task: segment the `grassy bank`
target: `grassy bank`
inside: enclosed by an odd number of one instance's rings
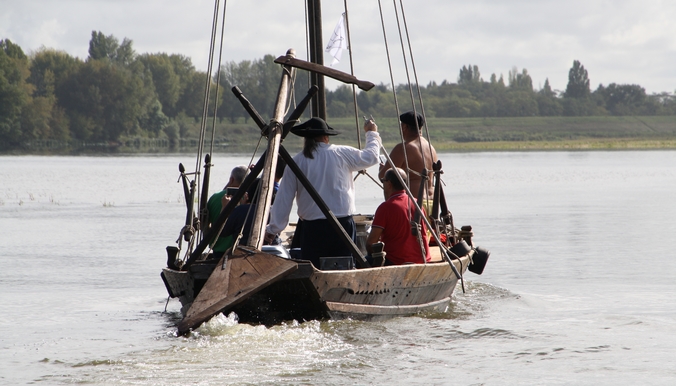
[[[619,117],[605,116],[601,117],[535,117],[513,118],[430,118],[428,126],[431,140],[438,151],[495,151],[518,150],[556,150],[645,149],[676,149],[676,116]],[[196,150],[199,124],[195,123],[186,129],[181,140],[172,142],[166,138],[152,139],[124,138],[117,144],[97,144],[93,146],[80,146],[69,144],[46,146],[37,141],[21,150],[5,150],[3,154],[55,154],[108,153],[114,154],[192,152]],[[226,120],[216,124],[214,153],[251,153],[259,143],[260,131],[251,121],[241,121],[234,124]],[[358,146],[358,131],[363,145],[362,119],[355,123],[354,118],[328,119],[330,125],[343,133],[331,139],[334,143]],[[400,141],[397,119],[393,118],[375,118],[386,148],[390,149]],[[296,151],[302,147],[301,139],[290,134],[284,143],[289,151]],[[211,151],[208,145],[204,151]]]
[[[648,116],[646,117],[536,117],[514,118],[430,118],[428,123],[430,137],[436,149],[442,151],[540,150],[565,149],[676,149],[676,116]],[[378,119],[379,128],[385,144],[389,148],[400,141],[399,134],[396,130],[396,121],[392,119]],[[350,122],[339,119],[331,123],[337,128],[343,129],[352,142],[356,140],[354,120]]]

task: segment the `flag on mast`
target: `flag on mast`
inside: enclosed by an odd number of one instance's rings
[[[334,66],[335,64],[339,63],[342,55],[342,51],[348,48],[345,28],[344,21],[345,14],[342,14],[337,24],[329,41],[325,51],[333,57],[333,61],[330,66]]]

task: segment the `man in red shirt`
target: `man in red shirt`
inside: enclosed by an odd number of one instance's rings
[[[384,195],[387,200],[380,205],[376,211],[372,225],[371,231],[367,239],[366,245],[369,252],[372,244],[379,241],[383,241],[386,254],[385,265],[399,265],[409,263],[424,263],[421,253],[424,249],[425,261],[430,262],[431,258],[427,241],[425,223],[421,224],[420,238],[412,232],[412,222],[416,211],[414,203],[407,195],[396,173],[400,175],[405,182],[406,175],[404,170],[398,168],[386,170],[383,180]]]

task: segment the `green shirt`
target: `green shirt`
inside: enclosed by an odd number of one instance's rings
[[[213,225],[218,218],[221,212],[222,208],[221,201],[227,190],[223,190],[212,195],[209,199],[207,204],[208,216],[209,222]],[[219,237],[215,244],[212,244],[212,248],[214,252],[224,252],[228,249],[234,244],[234,240],[232,235],[225,237]]]

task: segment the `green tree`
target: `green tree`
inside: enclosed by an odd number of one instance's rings
[[[157,100],[151,103],[145,114],[139,118],[139,122],[142,128],[153,134],[156,138],[160,133],[171,121],[163,112],[161,103]]]
[[[5,142],[12,146],[18,145],[22,138],[22,131],[21,122],[23,111],[32,101],[31,95],[34,88],[25,80],[29,77],[29,62],[21,47],[7,40],[0,40],[0,142]]]
[[[517,90],[511,90],[505,94],[505,97],[503,101],[501,115],[506,116],[519,116],[523,117],[530,116],[535,116],[539,115],[538,104],[532,91],[530,91],[515,89]]]
[[[570,98],[586,98],[590,96],[590,82],[588,78],[588,72],[578,60],[575,60],[569,72],[569,79],[566,90],[563,97]]]
[[[114,62],[121,65],[126,66],[130,65],[134,60],[136,56],[136,53],[133,48],[133,41],[125,37],[122,42],[118,47],[116,51],[115,50]]]
[[[119,46],[118,39],[112,35],[106,36],[100,31],[92,31],[91,38],[89,44],[89,58],[93,60],[100,60],[107,59],[112,61],[115,57],[116,50]]]
[[[147,111],[153,99],[152,93],[145,87],[142,78],[130,70],[112,64],[107,61],[95,60],[90,60],[82,66],[78,72],[71,75],[66,83],[62,103],[68,113],[71,123],[72,134],[78,139],[92,141],[117,141],[122,134],[130,135],[136,133],[140,119]]]
[[[181,90],[181,81],[174,68],[174,64],[167,54],[163,53],[161,54],[145,54],[138,57],[138,60],[150,71],[157,98],[160,102],[163,109],[164,113],[170,116],[175,117],[177,113],[176,105],[179,99]]]
[[[30,56],[30,76],[27,80],[36,87],[33,96],[43,96],[47,97],[53,94],[58,94],[58,90],[73,72],[77,71],[80,65],[82,65],[82,61],[77,58],[71,56],[65,52],[45,48],[41,48]]]
[[[509,87],[512,89],[532,92],[533,90],[532,80],[526,69],[524,68],[521,73],[519,73],[517,67],[513,67],[513,69],[509,71]]]
[[[106,36],[100,31],[92,31],[91,38],[89,44],[89,58],[93,60],[109,60],[110,62],[124,66],[130,65],[133,61],[136,55],[135,51],[133,49],[133,41],[124,37],[122,44],[120,44],[117,38],[113,34]]]
[[[484,82],[480,75],[479,69],[477,65],[467,65],[469,66],[464,66],[460,69],[458,77],[458,85],[467,85],[475,83],[479,83]]]
[[[348,117],[354,115],[354,103],[352,91],[352,86],[342,85],[333,91],[327,91],[326,95],[327,103],[327,115],[330,117]]]
[[[563,106],[556,96],[556,94],[551,88],[548,78],[547,78],[543,87],[537,94],[536,98],[538,106],[539,115],[544,116],[560,116],[563,112]]]
[[[611,83],[608,87],[604,88],[601,84],[595,93],[600,95],[602,99],[605,103],[605,107],[607,111],[614,115],[637,115],[643,113],[648,113],[645,110],[645,104],[647,99],[647,95],[644,88],[638,85],[628,85],[630,84],[619,85],[615,83]]]
[[[224,105],[220,110],[219,116],[232,115],[242,116],[248,120],[248,114],[244,113],[239,102],[229,95],[231,87],[237,86],[263,117],[267,119],[272,116],[281,76],[281,67],[275,63],[273,55],[266,55],[261,59],[250,61],[246,60],[239,63],[231,62],[222,65],[220,78],[221,86],[225,90]]]
[[[59,97],[63,92],[63,84],[69,77],[73,73],[82,65],[82,61],[69,55],[65,52],[42,48],[30,56],[30,76],[27,80],[34,86],[33,101],[26,109],[22,121],[22,125],[25,135],[35,139],[47,139],[66,140],[70,139],[69,121],[62,106],[58,102]]]
[[[196,72],[198,71],[184,75],[182,81],[185,85],[177,103],[177,109],[179,110],[189,117],[196,118],[201,118],[203,113],[204,93],[207,78],[209,78],[205,72]],[[230,93],[230,90],[223,90],[224,93]]]
[[[547,97],[556,97],[556,93],[553,91],[549,82],[548,78],[546,78],[545,83],[543,87],[539,92],[540,95]]]

